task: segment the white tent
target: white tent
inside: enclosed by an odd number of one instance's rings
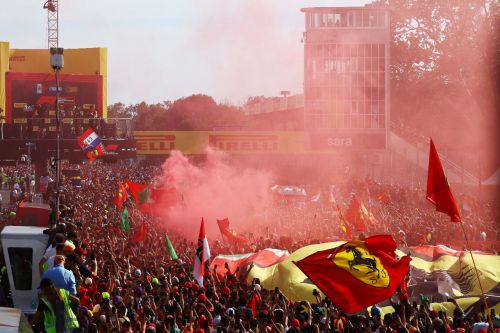
[[[487,179],[482,182],[482,185],[495,186],[496,186],[500,185],[500,167],[496,172]]]

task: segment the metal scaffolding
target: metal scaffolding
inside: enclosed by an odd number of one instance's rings
[[[47,25],[48,29],[48,48],[58,48],[58,0],[49,0],[44,6],[47,10],[47,15],[48,21]]]

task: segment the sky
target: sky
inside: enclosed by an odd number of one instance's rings
[[[277,96],[283,90],[289,90],[293,93],[302,93],[303,71],[303,46],[301,38],[304,27],[304,15],[299,8],[317,6],[361,6],[369,1],[363,0],[314,1],[310,0],[103,0],[98,1],[60,0],[59,45],[65,48],[108,47],[108,103],[122,102],[128,104],[144,101],[151,103],[173,100],[196,93],[203,93],[212,96],[218,101],[241,105],[250,96]],[[10,42],[12,48],[47,48],[47,14],[42,8],[44,0],[23,0],[2,3],[0,13],[0,40]]]

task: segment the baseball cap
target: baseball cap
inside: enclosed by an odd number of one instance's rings
[[[75,249],[74,252],[75,253],[79,255],[79,256],[86,255],[87,255],[87,251],[84,249],[80,247],[79,247]]]
[[[53,282],[48,278],[43,278],[40,282],[40,284],[38,288],[38,289],[42,289],[50,286],[53,286]]]

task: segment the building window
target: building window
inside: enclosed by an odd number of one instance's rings
[[[8,252],[11,268],[13,276],[14,286],[16,290],[31,290],[32,286],[33,253],[33,248],[9,247]]]
[[[329,13],[328,15],[327,13],[327,26],[329,27],[333,27],[334,25],[334,15],[333,13]]]

